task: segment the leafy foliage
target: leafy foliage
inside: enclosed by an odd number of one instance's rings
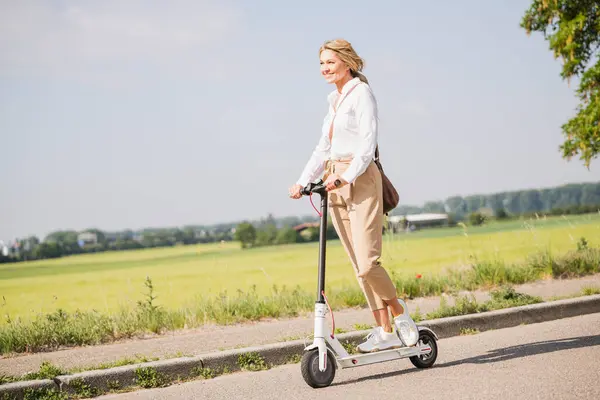
[[[521,26],[529,34],[533,32],[541,32],[548,41],[555,58],[561,58],[563,62],[561,77],[569,81],[574,77],[580,77],[580,83],[577,92],[580,101],[576,115],[561,127],[566,139],[560,147],[565,158],[569,159],[580,153],[580,158],[588,169],[592,159],[596,158],[600,150],[600,62],[598,58],[600,45],[600,2],[596,0],[534,0],[522,19]]]

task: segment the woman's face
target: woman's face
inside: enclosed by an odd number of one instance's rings
[[[325,50],[321,53],[320,58],[321,72],[327,82],[331,84],[341,81],[347,77],[350,73],[349,69],[333,51],[329,50]]]

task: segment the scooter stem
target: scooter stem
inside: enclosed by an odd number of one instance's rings
[[[327,191],[321,192],[321,216],[319,238],[319,254],[318,277],[317,303],[325,304],[324,298],[322,294],[325,288],[326,248],[327,222],[328,214],[327,216],[328,204],[328,195]]]

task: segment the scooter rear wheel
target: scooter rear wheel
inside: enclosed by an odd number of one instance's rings
[[[301,370],[303,378],[308,385],[314,388],[321,388],[329,386],[332,382],[335,376],[336,368],[334,356],[330,351],[327,352],[326,369],[322,373],[319,369],[319,353],[318,349],[313,349],[304,353],[301,362]]]
[[[436,340],[434,336],[430,333],[426,331],[421,331],[419,338],[418,345],[427,345],[431,347],[431,352],[423,355],[410,357],[412,364],[418,368],[428,368],[432,366],[435,362],[437,358],[438,352],[438,348]]]

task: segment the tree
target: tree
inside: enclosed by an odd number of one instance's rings
[[[445,211],[444,203],[440,201],[430,201],[425,203],[423,207],[423,211],[427,213],[444,213]]]
[[[599,0],[534,0],[521,21],[521,27],[525,29],[528,35],[532,32],[541,32],[549,42],[549,47],[554,53],[555,58],[561,57],[563,61],[561,77],[569,82],[574,77],[581,77],[577,92],[580,102],[577,108],[577,114],[562,126],[563,134],[567,137],[560,147],[564,158],[569,159],[578,154],[588,169],[591,161],[600,151],[600,4]],[[589,62],[595,60],[595,65]]]
[[[36,247],[33,254],[36,259],[56,258],[61,257],[62,253],[58,243],[56,242],[45,242]]]
[[[257,234],[256,230],[253,225],[247,222],[244,222],[239,224],[236,228],[235,235],[235,240],[241,241],[241,247],[245,248],[253,246],[256,241]]]
[[[270,223],[265,225],[264,225],[257,230],[256,245],[259,246],[267,246],[275,244],[276,239],[278,234],[278,231],[274,223]]]
[[[508,218],[508,215],[504,208],[500,208],[496,210],[496,218],[499,220],[503,220]]]
[[[276,241],[277,244],[289,244],[298,242],[298,234],[293,228],[289,227],[285,227],[285,228],[280,229],[277,234]]]

